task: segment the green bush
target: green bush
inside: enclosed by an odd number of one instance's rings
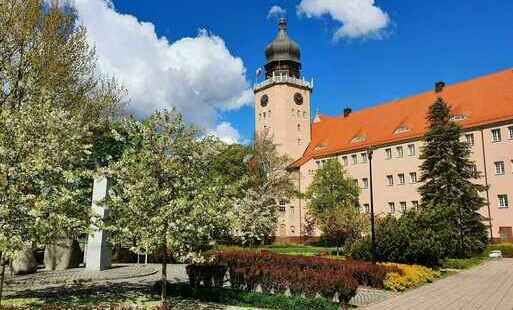
[[[174,297],[178,297],[197,300],[204,302],[212,302],[227,305],[252,307],[272,309],[284,309],[306,310],[310,309],[315,310],[320,309],[332,310],[339,309],[338,305],[332,303],[326,299],[322,298],[308,299],[297,297],[281,295],[275,295],[241,291],[224,288],[193,288],[186,284],[168,284],[169,296]]]
[[[489,245],[484,253],[484,254],[487,258],[491,251],[498,250],[502,252],[503,257],[509,258],[513,258],[513,244],[511,243],[499,243],[501,244],[497,244]]]
[[[416,264],[428,266],[439,266],[442,258],[442,245],[439,237],[430,227],[416,211],[409,211],[398,218],[391,216],[387,216],[383,218],[379,218],[376,223],[376,256],[377,261],[386,262],[391,262],[407,264]],[[352,257],[356,259],[370,260],[372,258],[370,237],[367,237],[355,246],[353,250]]]

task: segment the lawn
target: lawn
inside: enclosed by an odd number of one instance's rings
[[[287,255],[302,256],[318,256],[322,253],[328,253],[329,255],[333,255],[337,249],[330,247],[325,247],[302,245],[280,244],[274,244],[272,245],[268,245],[252,248],[247,248],[235,246],[221,246],[216,250],[225,251],[234,250],[238,251],[249,250],[253,249],[256,250],[263,250],[279,254]]]

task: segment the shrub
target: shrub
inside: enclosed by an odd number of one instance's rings
[[[224,283],[224,278],[227,270],[226,266],[221,265],[201,264],[198,265],[194,264],[186,266],[186,272],[188,276],[190,285],[195,288],[199,287],[201,284],[206,287],[223,287]]]
[[[186,284],[173,283],[175,284],[168,284],[168,294],[172,297],[178,297],[197,300],[204,302],[209,302],[222,304],[226,305],[252,307],[271,309],[281,309],[286,310],[290,309],[301,310],[335,310],[340,308],[325,298],[308,299],[295,296],[274,295],[221,288],[192,288]]]
[[[443,261],[442,266],[443,268],[452,269],[468,269],[478,265],[483,262],[484,258],[485,257],[472,257],[474,258],[464,259],[447,259]]]
[[[398,218],[391,216],[378,219],[376,226],[376,256],[377,261],[410,264],[417,264],[429,266],[439,266],[442,259],[442,248],[440,238],[430,227],[419,214],[414,211],[409,211]],[[368,237],[355,246],[351,257],[357,259],[363,259],[368,260],[372,258],[371,249],[371,239]]]
[[[497,244],[489,245],[484,253],[484,254],[487,258],[491,251],[498,250],[502,252],[503,257],[508,258],[513,258],[513,244],[511,243],[501,243]]]
[[[440,277],[440,273],[429,268],[417,265],[391,264],[384,264],[388,266],[393,266],[398,267],[401,273],[394,272],[388,273],[384,282],[384,287],[389,290],[396,291],[403,291],[410,288],[413,288],[426,283],[430,283],[436,279]]]

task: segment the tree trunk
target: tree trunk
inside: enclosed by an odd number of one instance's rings
[[[167,255],[167,247],[165,247],[164,252],[162,266],[161,288],[161,301],[162,309],[167,309],[167,260],[168,262]]]
[[[5,276],[5,268],[6,266],[2,260],[2,253],[0,253],[0,261],[1,267],[0,284],[0,308],[1,308],[3,292],[3,288]]]

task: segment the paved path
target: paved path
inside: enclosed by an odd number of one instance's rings
[[[391,298],[383,302],[370,306],[364,309],[371,310],[392,310],[410,309],[421,310],[425,309],[434,310],[450,310],[454,309],[465,310],[481,309],[484,310],[513,310],[513,259],[502,259],[504,260],[490,261],[485,263],[475,268],[457,274],[399,295]]]

